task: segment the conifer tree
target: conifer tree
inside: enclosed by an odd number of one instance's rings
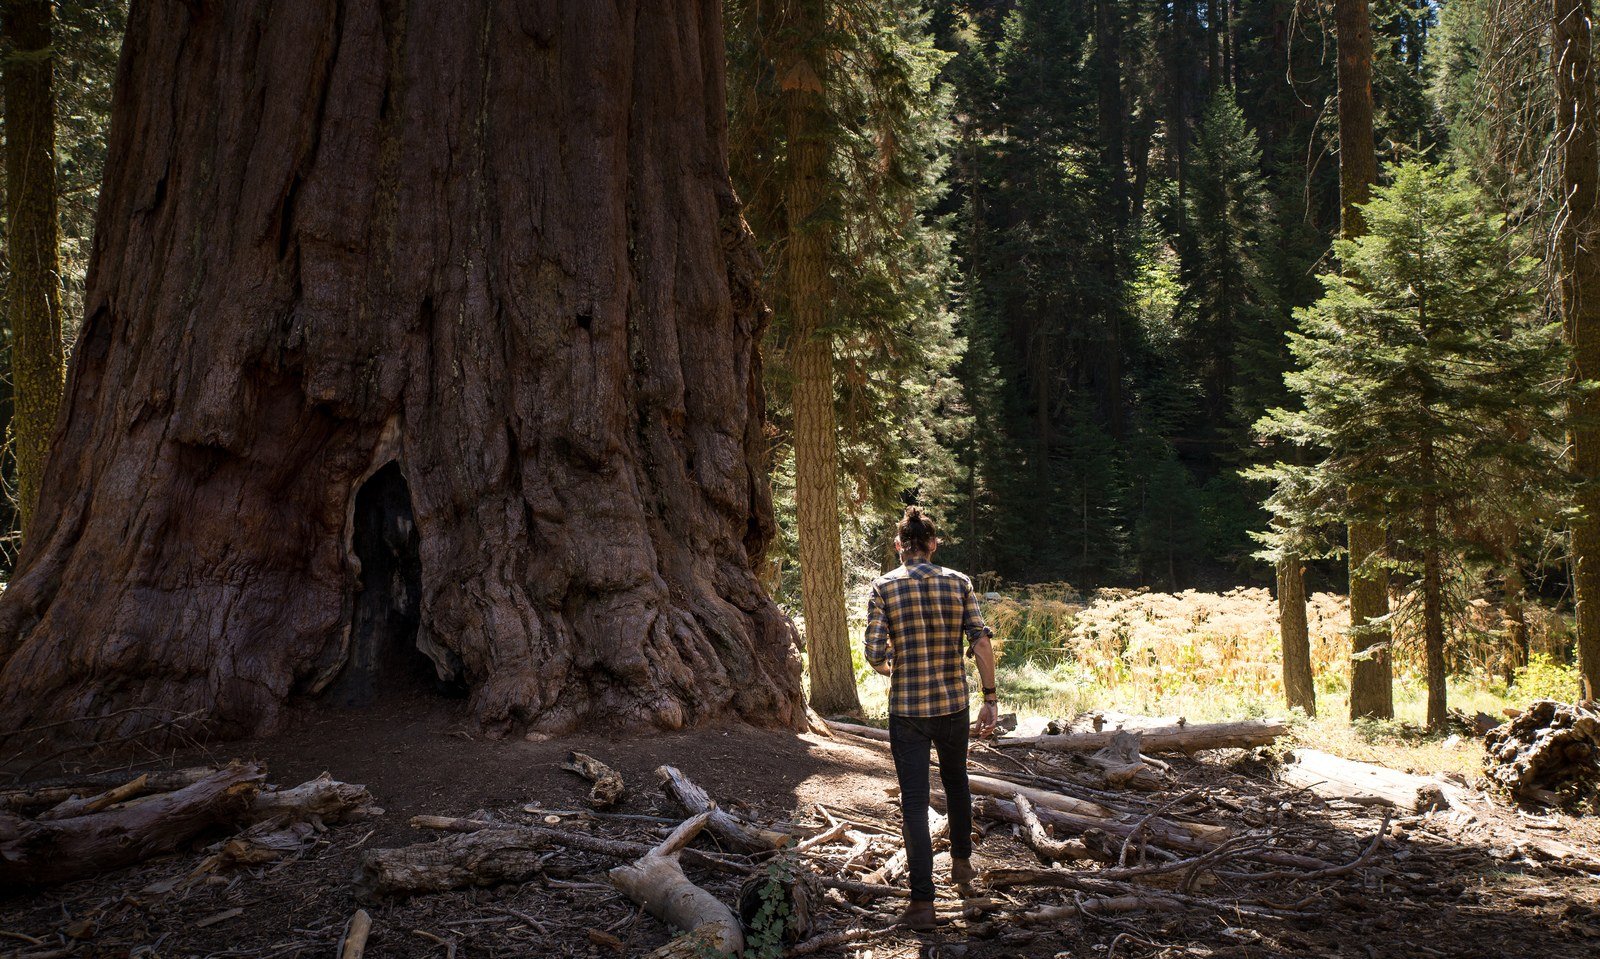
[[[1531,485],[1555,472],[1551,453],[1561,355],[1556,329],[1532,320],[1537,302],[1536,264],[1514,253],[1500,216],[1486,212],[1487,200],[1462,174],[1414,161],[1392,168],[1392,182],[1362,208],[1369,233],[1335,246],[1343,273],[1324,275],[1325,296],[1302,312],[1291,346],[1301,367],[1287,379],[1304,404],[1300,411],[1276,410],[1262,425],[1265,432],[1321,454],[1320,462],[1304,467],[1281,463],[1269,472],[1279,481],[1278,518],[1288,527],[1305,529],[1334,522],[1359,523],[1386,516],[1392,532],[1381,561],[1389,568],[1418,574],[1428,682],[1428,724],[1437,730],[1446,721],[1445,571],[1472,539],[1486,492],[1484,474],[1515,474]],[[1351,488],[1366,491],[1360,499],[1346,495]]]
[[[5,44],[4,74],[7,243],[11,276],[7,314],[12,340],[11,365],[13,374],[15,412],[12,423],[17,469],[17,500],[24,531],[36,501],[64,386],[65,366],[62,333],[58,208],[56,190],[53,4],[50,0],[7,0],[0,8]]]

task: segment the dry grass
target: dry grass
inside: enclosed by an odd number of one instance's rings
[[[1047,585],[985,597],[984,612],[1000,643],[1000,687],[1005,709],[1016,711],[1022,721],[1070,716],[1087,709],[1111,709],[1139,715],[1182,716],[1198,721],[1285,714],[1276,605],[1265,589],[1237,589],[1224,593],[1103,590],[1086,600],[1063,585]],[[1293,716],[1296,739],[1344,756],[1420,772],[1456,771],[1472,777],[1481,770],[1481,749],[1478,741],[1424,733],[1426,689],[1420,677],[1420,651],[1402,629],[1396,651],[1395,721],[1351,723],[1348,719],[1347,609],[1344,597],[1319,592],[1310,598],[1308,616],[1318,693],[1317,717]],[[1473,610],[1473,627],[1462,630],[1452,646],[1457,674],[1450,683],[1449,704],[1471,715],[1479,711],[1495,716],[1567,684],[1571,670],[1545,660],[1519,677],[1520,688],[1490,675],[1500,626],[1495,611],[1481,605]],[[863,706],[869,717],[885,718],[888,682],[858,663]],[[1544,612],[1534,617],[1534,649],[1559,649],[1565,641],[1560,618]]]

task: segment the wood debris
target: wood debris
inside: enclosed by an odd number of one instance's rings
[[[1541,699],[1508,722],[1491,730],[1485,737],[1487,751],[1486,776],[1499,787],[1515,797],[1553,803],[1563,791],[1579,795],[1592,795],[1600,790],[1600,708],[1592,703],[1566,704]]]
[[[625,790],[622,776],[608,765],[589,755],[573,751],[561,768],[575,773],[593,783],[588,799],[590,805],[597,809],[608,809],[620,802]]]

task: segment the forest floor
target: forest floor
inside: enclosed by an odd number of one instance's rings
[[[544,741],[486,740],[467,723],[459,703],[421,698],[363,710],[302,715],[277,737],[161,757],[162,765],[253,758],[266,762],[270,781],[290,786],[328,770],[336,779],[366,785],[386,811],[382,817],[327,827],[308,848],[275,863],[191,877],[205,853],[199,848],[34,894],[0,899],[0,955],[80,957],[331,957],[357,902],[351,880],[365,851],[426,841],[438,836],[407,825],[413,815],[434,814],[538,823],[559,812],[562,827],[654,844],[662,827],[643,820],[599,819],[563,811],[583,809],[589,784],[560,766],[572,749],[612,764],[629,786],[618,812],[678,819],[683,813],[656,787],[655,768],[674,764],[729,809],[770,820],[817,823],[819,803],[835,816],[886,828],[885,846],[897,844],[898,812],[887,748],[867,741],[727,726],[668,733],[590,734]],[[1071,890],[1029,887],[993,890],[994,911],[971,919],[949,914],[937,931],[922,936],[905,931],[817,954],[882,959],[893,957],[1331,956],[1592,957],[1600,953],[1600,872],[1529,858],[1517,839],[1553,836],[1600,857],[1600,819],[1486,804],[1489,818],[1455,811],[1395,816],[1372,856],[1347,874],[1323,879],[1282,875],[1272,902],[1290,917],[1212,910],[1098,916],[1080,912],[1045,922],[1025,921],[1025,908],[1074,902]],[[560,848],[533,881],[366,905],[373,922],[368,957],[639,956],[669,940],[671,932],[604,882],[616,859]],[[1125,806],[1245,829],[1271,828],[1293,850],[1341,864],[1360,859],[1386,820],[1379,810],[1319,798],[1274,782],[1270,759],[1257,751],[1219,750],[1188,759],[1170,758],[1176,781],[1165,793],[1128,793]],[[1007,825],[983,823],[975,859],[983,869],[1038,866]],[[830,891],[817,926],[888,925],[903,903],[889,898],[856,906]],[[688,875],[728,901],[738,880],[688,867]],[[982,748],[973,755],[973,769],[1014,770],[1016,761]],[[1204,877],[1195,895],[1225,901],[1234,880]],[[843,856],[815,860],[826,869]]]

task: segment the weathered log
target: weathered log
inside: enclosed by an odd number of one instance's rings
[[[363,909],[358,909],[348,924],[338,950],[340,959],[362,959],[371,928],[370,915]]]
[[[604,763],[587,754],[572,751],[562,768],[582,776],[593,784],[588,798],[589,804],[598,809],[605,809],[615,805],[621,800],[625,790],[621,775]]]
[[[803,866],[788,866],[777,860],[752,875],[741,884],[737,898],[739,918],[745,930],[768,942],[777,941],[787,945],[799,943],[812,933],[814,913],[824,905],[823,890],[815,873]],[[779,925],[776,938],[771,935],[773,925]]]
[[[1141,754],[1141,743],[1138,733],[1123,729],[1115,732],[1110,743],[1106,747],[1083,757],[1084,761],[1099,771],[1105,780],[1107,786],[1114,788],[1130,788],[1153,791],[1163,788],[1162,779]]]
[[[46,810],[35,818],[41,821],[59,820],[92,813],[137,795],[143,791],[148,779],[147,775],[142,775],[129,782],[94,795],[70,798]]]
[[[748,824],[717,806],[708,793],[674,766],[664,765],[655,770],[664,789],[690,815],[709,813],[707,829],[722,843],[736,851],[745,853],[768,852],[789,844],[793,838],[786,833],[763,829]]]
[[[1034,806],[1066,816],[1075,817],[1087,828],[1106,828],[1105,823],[1117,823],[1130,830],[1137,818],[1116,812],[1101,805],[1051,791],[1025,786],[995,777],[969,774],[969,783],[974,794],[1008,800],[1019,794],[1026,796]],[[1232,835],[1232,831],[1224,826],[1164,819],[1160,823],[1165,834],[1180,834],[1191,842],[1208,846],[1224,841]]]
[[[542,856],[552,843],[544,832],[520,827],[490,828],[399,848],[370,850],[362,858],[355,884],[357,898],[369,902],[388,897],[402,897],[476,886],[490,886],[506,882],[522,882],[542,872]]]
[[[373,797],[364,786],[332,780],[326,771],[317,778],[288,789],[263,790],[255,797],[250,817],[257,821],[283,815],[288,821],[335,822],[358,820],[382,815],[384,810],[373,805]]]
[[[684,822],[672,835],[634,862],[611,869],[607,875],[617,888],[656,918],[695,937],[697,943],[708,943],[723,954],[736,956],[743,952],[744,939],[739,920],[732,910],[710,893],[688,880],[679,863],[678,852],[703,829],[710,818],[710,813],[701,813]]]
[[[1315,749],[1296,747],[1285,764],[1278,770],[1278,778],[1288,785],[1309,790],[1320,797],[1341,799],[1361,805],[1390,806],[1412,811],[1446,808],[1450,805],[1445,786],[1438,781],[1373,764],[1344,759]]]
[[[412,827],[466,833],[492,829],[509,829],[540,837],[554,844],[624,859],[634,859],[647,854],[653,848],[642,843],[610,839],[589,834],[532,825],[508,826],[498,823],[460,818],[424,815],[413,817],[409,822]],[[680,852],[681,859],[689,864],[736,875],[746,875],[751,871],[750,867],[721,857],[691,849],[685,849]]]
[[[1185,753],[1218,748],[1247,748],[1269,744],[1289,731],[1287,722],[1275,719],[1260,719],[1214,724],[1177,724],[1164,727],[1141,728],[1130,732],[1139,737],[1139,748],[1146,753],[1175,752]],[[1117,729],[1108,729],[1095,732],[1082,732],[1035,736],[1002,738],[996,741],[997,746],[1009,748],[1029,748],[1061,752],[1092,752],[1109,746],[1118,734],[1130,731]]]
[[[889,742],[889,735],[887,730],[863,725],[833,720],[823,720],[834,733],[844,733],[885,743]]]
[[[264,773],[260,765],[231,765],[191,785],[121,809],[109,809],[68,819],[40,822],[0,813],[0,887],[43,886],[88,876],[168,852],[212,826],[237,823],[246,819]]]
[[[58,805],[75,797],[97,793],[143,779],[143,785],[129,796],[172,791],[195,784],[218,770],[216,766],[202,766],[173,770],[117,771],[58,778],[0,791],[0,810],[19,813]]]
[[[889,885],[895,883],[905,872],[908,866],[908,850],[903,846],[877,869],[865,876],[862,881],[868,884],[881,885]],[[948,836],[949,826],[948,818],[929,807],[928,816],[930,838],[936,843]]]
[[[1025,795],[1019,792],[1014,795],[1014,804],[1024,827],[1023,840],[1041,861],[1047,865],[1062,860],[1091,858],[1089,851],[1082,841],[1075,840],[1063,841],[1050,838],[1033,810],[1032,805]]]
[[[1072,834],[1086,834],[1093,830],[1125,839],[1137,830],[1154,845],[1180,852],[1205,852],[1230,837],[1224,827],[1208,827],[1198,832],[1194,830],[1204,824],[1182,823],[1160,818],[1098,818],[1040,806],[1034,810],[1041,823]],[[974,814],[985,818],[1025,825],[1022,815],[1012,802],[1000,798],[982,797],[974,801]],[[1240,852],[1240,858],[1313,868],[1327,867],[1329,863],[1287,853],[1277,854],[1267,850]]]

